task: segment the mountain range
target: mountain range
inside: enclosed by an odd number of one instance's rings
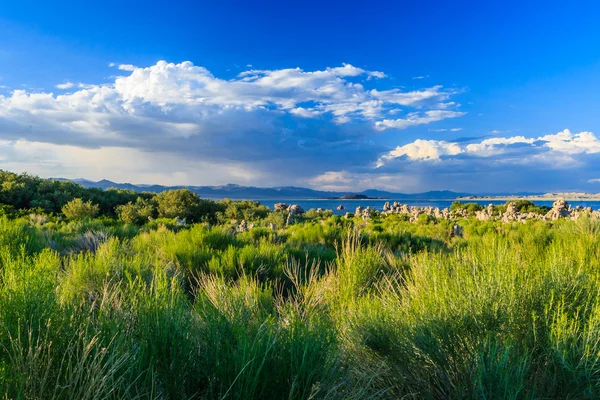
[[[316,190],[308,188],[289,186],[266,188],[230,184],[215,186],[171,186],[118,183],[108,180],[93,181],[85,179],[75,179],[53,178],[62,181],[71,181],[87,188],[96,188],[105,189],[114,188],[139,192],[161,192],[167,190],[186,188],[196,193],[201,197],[211,199],[220,199],[224,198],[261,200],[274,199],[315,199],[341,197],[350,193],[376,198],[400,200],[453,200],[460,197],[468,197],[474,194],[446,190],[417,193],[401,193],[372,189],[356,192],[343,192]],[[514,195],[535,195],[541,193],[510,193]],[[500,195],[498,192],[493,195]]]

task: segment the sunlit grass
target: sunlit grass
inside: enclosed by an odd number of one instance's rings
[[[171,227],[159,224],[141,227],[97,220],[32,224],[26,218],[0,220],[0,390],[4,398],[29,399],[263,399],[349,398],[424,399],[594,399],[600,395],[600,224],[593,220],[503,224],[463,220],[464,238],[451,237],[451,223],[412,224],[394,216],[368,222],[332,218],[304,222],[290,227],[262,228],[237,235],[227,225]]]

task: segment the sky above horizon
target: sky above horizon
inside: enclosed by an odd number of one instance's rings
[[[42,176],[167,185],[219,185],[229,183],[267,187],[295,185],[327,190],[354,191],[371,188],[404,192],[450,190],[471,192],[568,191],[600,192],[600,2],[526,2],[435,1],[416,2],[315,1],[207,2],[106,1],[96,4],[78,1],[22,1],[0,3],[0,168]]]

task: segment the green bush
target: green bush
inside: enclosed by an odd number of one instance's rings
[[[230,220],[241,220],[254,221],[262,219],[268,216],[270,212],[269,208],[255,201],[244,200],[240,201],[233,201],[229,199],[223,199],[218,204],[224,207],[221,217],[221,222],[226,222]]]
[[[477,203],[463,203],[459,201],[455,201],[451,204],[450,209],[450,211],[465,210],[469,215],[473,215],[478,211],[480,211],[484,209],[484,207]]]
[[[88,218],[92,218],[98,214],[99,210],[99,205],[94,204],[90,201],[85,202],[79,198],[75,198],[62,207],[62,213],[69,219],[76,220],[80,220]]]
[[[530,212],[544,215],[550,211],[551,207],[545,206],[538,206],[532,202],[527,200],[518,200],[513,202],[517,210],[522,213],[530,213]]]
[[[204,219],[209,219],[213,220],[217,209],[213,206],[214,202],[207,200],[201,200],[199,196],[187,189],[180,189],[178,190],[171,190],[162,192],[155,197],[158,215],[161,218],[174,218],[178,217],[186,220],[190,222],[201,221]]]
[[[124,205],[117,206],[115,210],[117,215],[120,220],[126,223],[137,224],[145,223],[156,215],[156,206],[152,200],[148,200],[138,197],[135,202],[130,202]]]

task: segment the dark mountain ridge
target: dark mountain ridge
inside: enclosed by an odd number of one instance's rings
[[[105,189],[114,188],[139,192],[161,192],[167,190],[187,188],[204,198],[213,199],[220,199],[224,198],[261,200],[274,199],[309,199],[340,198],[350,194],[375,198],[398,200],[453,200],[459,197],[481,196],[481,193],[475,194],[443,190],[418,193],[400,193],[374,189],[370,189],[359,192],[347,192],[327,191],[291,186],[284,186],[268,188],[231,184],[212,186],[170,186],[123,183],[118,183],[104,179],[97,182],[85,179],[51,178],[63,181],[69,180],[88,188],[98,188]],[[507,195],[510,193],[487,193],[485,195]],[[539,193],[527,193],[530,195]]]

